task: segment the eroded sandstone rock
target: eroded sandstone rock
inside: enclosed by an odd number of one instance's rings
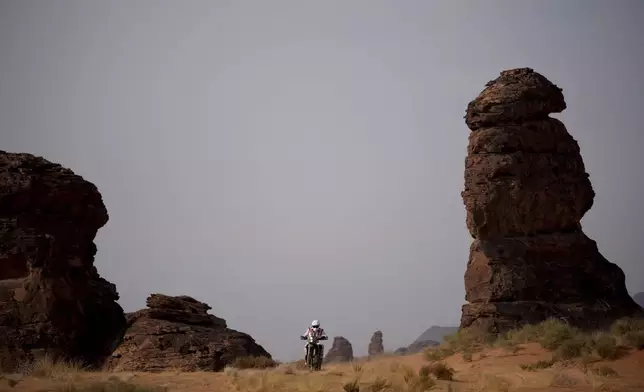
[[[252,356],[272,358],[270,354],[249,335],[227,328],[226,321],[208,313],[211,307],[188,296],[173,297],[160,294],[152,294],[147,299],[147,308],[127,315],[128,327],[122,342],[108,361],[107,368],[116,371],[146,371],[155,372],[170,369],[185,371],[219,371],[240,357]]]
[[[368,348],[368,356],[376,356],[384,354],[383,336],[382,331],[376,331],[372,336]]]
[[[353,360],[353,352],[351,343],[345,338],[341,336],[335,336],[333,342],[332,347],[328,351],[324,359],[324,362],[347,362]]]
[[[582,328],[602,328],[619,317],[640,315],[640,309],[626,291],[624,274],[618,266],[606,260],[599,252],[595,242],[582,233],[580,221],[593,204],[594,193],[576,141],[567,131],[563,123],[548,116],[566,109],[562,90],[528,67],[501,72],[500,78],[490,82],[480,95],[469,104],[465,118],[471,130],[465,168],[465,186],[462,195],[467,213],[467,228],[474,239],[465,276],[466,300],[470,303],[463,306],[461,328],[475,328],[496,333],[552,317],[561,318]]]
[[[81,361],[90,366],[101,365],[123,333],[126,321],[121,307],[117,304],[118,296],[115,286],[99,276],[93,262],[97,249],[93,241],[98,229],[108,222],[108,213],[96,186],[69,170],[32,154],[0,152],[0,348],[0,370],[11,370],[41,354]]]

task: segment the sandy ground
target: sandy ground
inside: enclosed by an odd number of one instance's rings
[[[369,361],[358,361],[360,368],[352,364],[326,365],[321,372],[311,373],[306,370],[296,370],[293,365],[285,364],[267,371],[257,370],[247,370],[241,371],[229,369],[221,373],[194,372],[128,373],[83,372],[60,374],[48,379],[28,377],[23,377],[11,388],[6,380],[0,381],[0,391],[55,391],[73,385],[78,386],[94,381],[117,377],[124,381],[141,385],[167,387],[168,391],[185,392],[234,392],[238,391],[269,392],[310,392],[343,391],[344,384],[359,376],[361,391],[370,391],[369,385],[379,378],[388,380],[394,387],[405,384],[402,380],[403,368],[408,367],[416,370],[429,363],[420,355],[406,356],[387,356]],[[457,354],[443,361],[455,370],[454,381],[438,381],[434,390],[441,391],[593,391],[616,392],[644,391],[644,351],[634,352],[616,361],[594,363],[587,368],[577,363],[557,363],[551,368],[532,371],[522,370],[520,365],[549,359],[551,355],[536,345],[525,345],[516,353],[496,349],[474,354],[471,362],[464,361],[461,355]],[[618,374],[611,376],[599,376],[592,370],[607,365]],[[404,387],[389,389],[405,391]]]

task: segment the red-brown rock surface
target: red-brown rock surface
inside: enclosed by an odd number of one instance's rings
[[[499,332],[552,317],[562,318],[582,328],[602,327],[620,317],[639,315],[641,311],[626,291],[624,274],[618,266],[606,260],[599,252],[595,242],[582,233],[580,221],[593,204],[594,193],[577,143],[561,122],[548,116],[566,109],[562,90],[531,69],[521,68],[502,72],[500,77],[488,83],[483,92],[467,106],[466,122],[471,131],[465,167],[465,187],[462,195],[467,212],[467,227],[473,238],[465,279],[467,305],[462,308],[461,328],[475,328],[491,332]]]
[[[97,249],[93,241],[98,229],[108,221],[108,212],[96,187],[71,171],[42,158],[27,154],[0,152],[0,369],[8,370],[42,353],[82,361],[89,365],[99,365],[111,352],[123,333],[126,321],[121,307],[116,303],[118,296],[115,286],[100,277],[94,265],[94,259]]]
[[[368,356],[376,356],[384,354],[383,335],[381,331],[376,331],[372,336],[370,342],[368,346]]]
[[[128,328],[122,342],[112,355],[107,364],[108,369],[119,371],[160,371],[171,369],[186,371],[219,371],[239,357],[250,356],[261,356],[272,358],[250,335],[227,328],[226,321],[208,313],[210,306],[187,296],[172,297],[160,294],[151,294],[147,300],[147,308],[127,315]]]
[[[336,336],[333,341],[332,346],[328,351],[324,359],[324,363],[339,362],[348,362],[354,359],[353,355],[353,351],[351,343],[345,338],[341,336]]]

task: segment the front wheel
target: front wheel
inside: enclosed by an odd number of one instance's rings
[[[316,370],[317,364],[318,352],[317,348],[313,345],[309,345],[309,349],[308,362],[307,364],[310,371],[312,371]]]

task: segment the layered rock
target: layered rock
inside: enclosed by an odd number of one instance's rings
[[[465,119],[471,131],[465,167],[465,187],[462,195],[467,212],[467,226],[473,238],[465,279],[467,304],[462,309],[461,328],[474,328],[496,333],[552,317],[561,318],[576,326],[589,329],[603,327],[620,317],[638,315],[640,310],[626,291],[624,274],[618,266],[606,260],[599,252],[595,242],[582,233],[580,221],[593,204],[594,193],[576,141],[567,131],[563,123],[548,116],[566,109],[562,90],[528,67],[502,72],[499,78],[488,83],[483,92],[469,104]]]
[[[375,356],[382,355],[384,352],[383,339],[383,335],[381,331],[376,331],[372,336],[370,342],[368,346],[368,356]]]
[[[152,294],[147,299],[147,308],[127,315],[128,327],[122,342],[114,352],[108,361],[107,368],[116,371],[146,371],[153,372],[174,369],[184,371],[219,371],[240,357],[250,356],[271,358],[270,354],[249,335],[227,328],[226,320],[207,313],[211,307],[188,296],[168,296],[160,294]]]
[[[121,338],[126,322],[122,308],[115,302],[119,299],[115,286],[100,277],[93,262],[97,249],[93,241],[98,229],[108,222],[108,213],[96,186],[66,168],[30,154],[0,152],[0,266],[0,370],[9,370],[42,354],[79,361],[91,366],[101,365],[114,348],[114,343]]]
[[[324,362],[347,362],[353,360],[353,352],[351,343],[345,338],[341,336],[335,336],[333,342],[332,347],[328,351],[324,359]]]

